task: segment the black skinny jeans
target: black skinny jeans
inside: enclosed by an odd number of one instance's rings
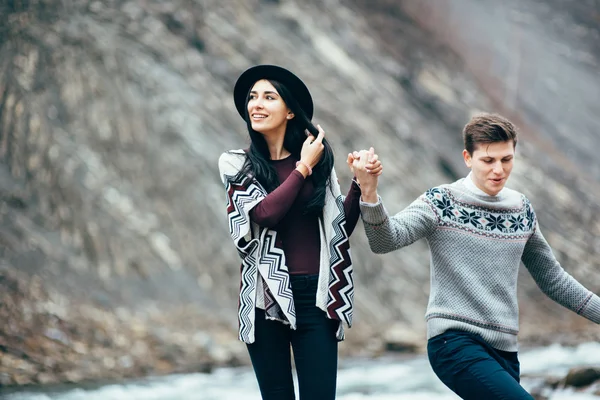
[[[335,400],[337,369],[337,358],[338,342],[335,334],[340,321],[327,319],[325,312],[315,306],[318,275],[290,275],[296,313],[297,329],[293,330],[279,321],[265,320],[263,310],[256,309],[255,342],[247,346],[263,400],[295,400],[292,373],[290,345],[293,351],[299,386],[300,400]]]

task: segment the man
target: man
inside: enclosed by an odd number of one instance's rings
[[[523,194],[504,187],[513,167],[517,136],[514,124],[494,113],[474,116],[463,130],[464,146],[463,159],[471,171],[466,178],[430,189],[397,215],[389,216],[377,192],[377,177],[368,174],[366,166],[374,150],[354,153],[352,163],[356,175],[361,184],[361,213],[370,247],[375,253],[386,253],[409,245],[421,238],[427,238],[431,255],[431,290],[426,314],[429,360],[436,375],[452,390],[464,399],[533,399],[519,384],[519,363],[517,355],[518,305],[516,292],[518,271],[521,260],[544,293],[558,303],[596,323],[600,323],[600,298],[588,290],[562,269],[542,234],[532,205]]]

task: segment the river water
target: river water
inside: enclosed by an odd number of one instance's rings
[[[149,378],[127,383],[112,384],[96,387],[81,387],[41,388],[37,390],[23,390],[16,392],[0,392],[0,398],[4,400],[241,400],[261,400],[253,372],[250,367],[218,369],[210,374],[195,374],[175,375],[157,378]],[[341,360],[338,378],[338,400],[430,400],[454,400],[459,399],[437,379],[424,356],[420,356],[407,359],[386,357],[373,360]],[[600,366],[600,343],[587,343],[574,347],[564,347],[556,345],[521,352],[520,357],[524,388],[531,390],[542,381],[535,376],[564,376],[570,367],[587,365]],[[575,392],[570,389],[559,390],[550,395],[550,400],[583,400],[600,399],[592,394],[597,388],[583,392]]]

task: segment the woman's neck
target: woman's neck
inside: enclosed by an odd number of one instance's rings
[[[280,136],[275,138],[270,138],[265,136],[265,137],[271,158],[271,160],[279,160],[288,157],[291,153],[283,147],[284,136]]]

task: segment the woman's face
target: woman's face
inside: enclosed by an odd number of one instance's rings
[[[285,135],[287,121],[293,118],[294,116],[289,109],[273,85],[267,80],[259,80],[254,85],[251,90],[247,107],[252,129],[264,135]]]

